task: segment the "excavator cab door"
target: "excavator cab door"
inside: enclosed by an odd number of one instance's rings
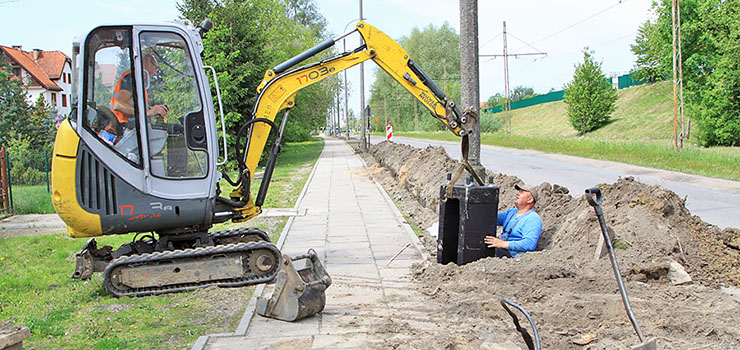
[[[212,220],[211,200],[215,195],[217,144],[215,115],[207,79],[200,58],[202,45],[196,32],[179,24],[150,26],[103,26],[92,30],[81,45],[80,83],[76,130],[81,139],[77,163],[78,179],[77,190],[78,200],[85,209],[101,215],[103,234],[143,231],[192,226],[208,227]]]

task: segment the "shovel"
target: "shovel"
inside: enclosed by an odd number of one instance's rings
[[[634,350],[657,350],[657,341],[655,337],[651,338],[646,341],[632,311],[624,284],[618,266],[611,240],[608,233],[607,228],[601,207],[601,204],[603,200],[601,191],[598,187],[594,187],[585,190],[586,198],[590,205],[594,207],[600,225],[604,240],[608,250],[612,266],[626,311],[641,343],[631,348]]]

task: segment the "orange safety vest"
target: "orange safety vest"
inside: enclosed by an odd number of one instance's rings
[[[131,69],[122,74],[117,83],[115,87],[109,104],[109,108],[116,116],[120,124],[121,123],[125,123],[129,121],[129,117],[122,112],[115,109],[114,108],[116,104],[120,89],[123,78],[131,73]],[[148,96],[145,90],[145,105],[149,104],[148,103]],[[133,90],[132,93],[132,101],[133,99]],[[132,86],[134,83],[132,78],[132,80]]]

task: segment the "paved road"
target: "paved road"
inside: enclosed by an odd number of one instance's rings
[[[567,187],[573,195],[578,195],[588,188],[600,183],[612,183],[623,177],[632,176],[643,183],[654,184],[667,188],[687,199],[686,205],[692,214],[700,216],[703,220],[723,228],[728,227],[740,228],[740,182],[705,177],[630,165],[621,163],[554,154],[537,151],[513,149],[484,145],[481,150],[481,162],[487,169],[518,177],[527,183],[538,184],[546,182]],[[456,159],[460,158],[460,145],[450,142],[394,137],[394,142],[408,144],[421,149],[429,145],[443,146],[449,155]],[[370,142],[374,144],[385,140],[380,137],[373,137]]]

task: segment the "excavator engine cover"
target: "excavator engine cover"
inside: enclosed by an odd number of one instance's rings
[[[295,257],[284,256],[281,268],[277,275],[273,292],[270,298],[258,297],[256,308],[258,315],[274,318],[285,321],[296,321],[320,313],[325,305],[325,291],[331,284],[331,279],[324,268],[314,250],[310,249],[307,254]],[[300,260],[306,265],[300,269],[296,269],[293,263]]]

